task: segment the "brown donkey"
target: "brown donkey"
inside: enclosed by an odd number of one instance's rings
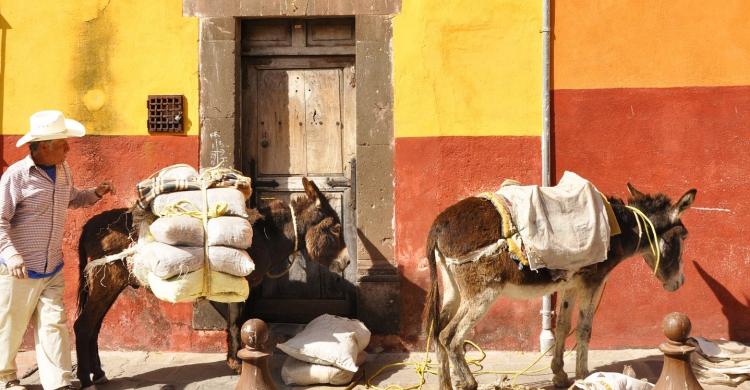
[[[106,377],[102,369],[98,351],[98,337],[104,317],[121,292],[128,286],[135,288],[141,287],[138,282],[130,273],[126,259],[103,264],[84,272],[88,261],[121,252],[129,247],[137,235],[136,226],[144,211],[121,209],[104,212],[93,217],[84,225],[79,243],[80,279],[78,301],[78,316],[74,325],[78,363],[77,374],[83,388],[105,381]],[[306,195],[291,202],[291,207],[281,201],[273,201],[258,209],[258,215],[252,218],[253,242],[248,251],[257,268],[248,277],[251,288],[260,284],[265,274],[276,264],[285,262],[289,255],[298,250],[308,259],[329,268],[333,272],[341,273],[350,261],[345,246],[340,219],[314,183],[303,177],[303,184]],[[244,310],[245,304],[229,304],[228,333],[228,362],[232,368],[239,369],[236,353],[241,348],[239,327],[251,315]]]
[[[427,241],[426,250],[432,282],[427,299],[427,327],[431,324],[436,345],[441,389],[477,389],[477,384],[464,358],[464,340],[470,330],[499,296],[527,299],[555,292],[561,292],[559,311],[556,322],[554,355],[551,366],[554,374],[554,385],[565,388],[570,384],[563,368],[563,356],[566,338],[571,328],[571,313],[577,298],[580,314],[577,329],[577,347],[576,376],[583,379],[588,373],[587,356],[594,312],[605,281],[612,269],[628,257],[641,254],[651,269],[655,267],[656,259],[649,249],[649,242],[645,234],[639,236],[639,224],[634,213],[619,199],[609,198],[622,233],[612,237],[606,260],[580,269],[566,278],[556,278],[545,268],[533,272],[528,268],[519,269],[506,248],[484,256],[475,261],[456,264],[450,259],[459,259],[472,252],[501,240],[501,217],[493,204],[484,198],[470,197],[449,207],[438,215],[431,227]],[[628,184],[631,196],[627,203],[644,213],[654,225],[661,251],[661,258],[655,273],[667,291],[676,291],[684,281],[682,270],[682,242],[687,236],[687,231],[679,217],[693,203],[697,190],[688,190],[674,206],[664,194],[650,195],[641,193]],[[443,294],[441,302],[437,273],[442,278]]]

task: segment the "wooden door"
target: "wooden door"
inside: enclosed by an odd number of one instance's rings
[[[295,196],[304,196],[301,180],[303,176],[314,181],[338,212],[345,227],[345,236],[352,259],[356,259],[355,203],[352,183],[356,167],[355,152],[355,91],[353,58],[345,56],[331,57],[287,57],[246,59],[244,67],[243,147],[255,186],[255,202],[259,205],[271,199],[282,199],[286,201]],[[307,322],[323,313],[353,317],[356,304],[354,284],[356,280],[356,260],[352,262],[342,275],[334,274],[298,255],[288,273],[277,279],[267,278],[259,288],[251,292],[253,316],[272,322]],[[284,271],[284,267],[280,267],[272,272]]]

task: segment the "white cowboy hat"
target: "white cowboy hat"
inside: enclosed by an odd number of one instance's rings
[[[42,141],[73,137],[81,137],[85,135],[85,127],[80,123],[74,120],[65,118],[62,112],[54,110],[48,110],[35,113],[30,117],[30,128],[29,132],[17,141],[16,146],[19,147],[29,142]]]

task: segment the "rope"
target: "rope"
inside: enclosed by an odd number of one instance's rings
[[[432,332],[434,325],[434,319],[430,324],[426,342],[425,357],[422,362],[404,362],[388,364],[382,367],[366,380],[366,387],[378,390],[406,390],[421,389],[426,382],[425,376],[426,372],[437,376],[436,365],[431,363],[429,357],[429,349]],[[549,369],[548,367],[530,370],[548,353],[554,348],[554,344],[538,355],[534,361],[521,370],[507,371],[502,371],[484,370],[481,362],[486,358],[486,354],[480,346],[471,340],[465,340],[463,344],[468,344],[481,354],[480,358],[469,359],[465,358],[468,365],[478,367],[479,369],[471,372],[474,376],[491,374],[500,375],[513,375],[511,383],[511,388],[516,388],[516,381],[518,377],[545,371]],[[416,372],[420,379],[420,383],[406,387],[394,384],[390,384],[383,388],[376,386],[371,383],[373,379],[389,368],[401,366],[409,366],[414,364]],[[606,284],[605,282],[599,295],[592,319],[598,311]],[[563,356],[563,360],[570,355],[578,344],[576,342]],[[576,328],[572,328],[565,338],[566,338],[575,332]]]
[[[640,243],[642,235],[641,221],[643,222],[643,226],[648,228],[646,231],[646,236],[648,239],[650,249],[655,258],[654,275],[656,275],[658,271],[660,262],[660,247],[658,243],[658,237],[653,222],[640,210],[631,206],[624,206],[632,211],[636,218],[639,238],[636,253],[640,247]]]
[[[187,200],[180,200],[170,204],[169,204],[162,209],[161,213],[157,214],[160,217],[185,215],[200,219],[203,219],[204,211],[200,211],[204,209],[209,219],[226,215],[228,210],[228,204],[225,202],[217,202],[210,207],[206,205],[199,207]],[[204,199],[204,203],[208,201]]]

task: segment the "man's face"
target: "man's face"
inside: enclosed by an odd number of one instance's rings
[[[64,162],[67,154],[70,148],[66,139],[56,139],[58,140],[45,141],[40,146],[39,152],[40,162],[44,165],[55,165]]]

